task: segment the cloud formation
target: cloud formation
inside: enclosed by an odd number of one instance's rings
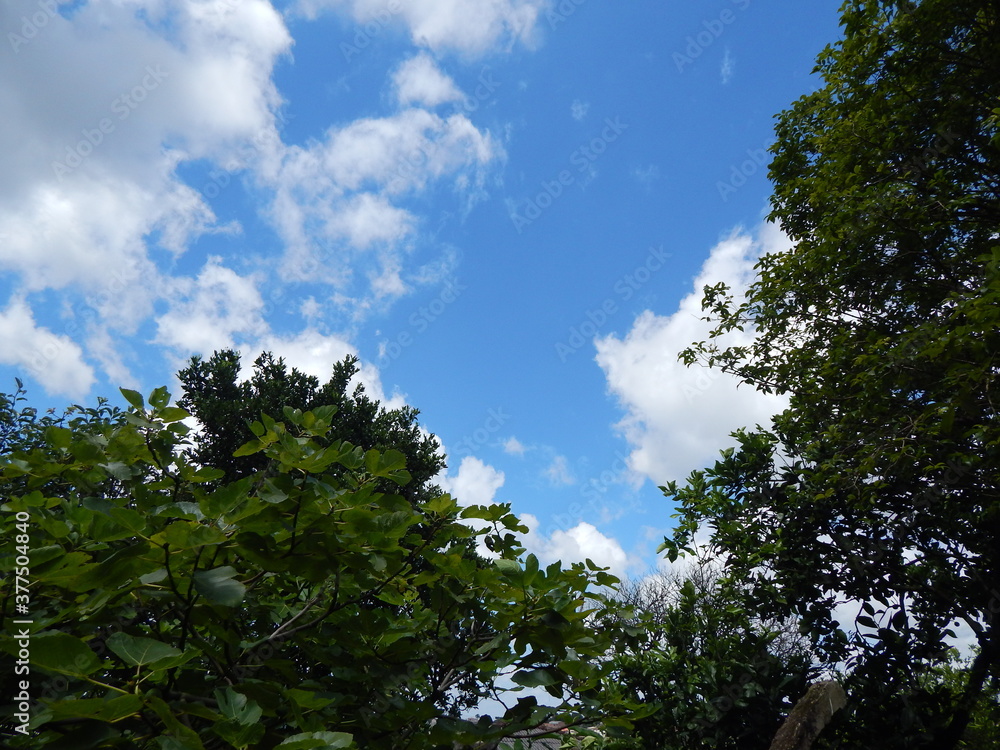
[[[738,295],[754,280],[753,266],[760,254],[788,248],[788,239],[771,224],[760,226],[755,237],[738,230],[716,244],[693,284],[693,291],[682,300],[676,313],[664,316],[645,310],[635,321],[630,331],[622,338],[612,335],[596,340],[597,361],[604,372],[608,387],[626,413],[617,425],[632,447],[629,459],[630,467],[659,485],[671,480],[682,480],[692,471],[715,459],[719,450],[733,443],[728,434],[742,426],[767,425],[771,416],[784,408],[786,401],[781,397],[764,395],[747,386],[739,387],[735,378],[697,365],[688,368],[677,360],[678,354],[693,343],[707,339],[712,325],[701,320],[702,287],[725,281]],[[725,340],[734,345],[750,341],[749,332]]]
[[[469,58],[480,57],[489,53],[508,51],[518,44],[532,46],[536,43],[538,15],[549,4],[546,0],[300,0],[298,7],[308,18],[326,10],[345,11],[362,27],[373,25],[378,28],[390,25],[403,25],[416,45],[438,52],[454,52]]]

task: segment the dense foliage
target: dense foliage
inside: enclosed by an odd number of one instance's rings
[[[758,278],[742,300],[722,286],[707,289],[705,304],[718,325],[711,340],[685,353],[688,362],[704,359],[764,391],[789,395],[791,407],[767,429],[746,430],[713,468],[664,489],[682,505],[682,525],[665,547],[672,556],[690,544],[696,529],[707,525],[733,579],[752,583],[758,615],[797,615],[827,661],[848,669],[850,705],[839,721],[842,741],[856,746],[957,748],[989,681],[1000,679],[1000,426],[996,414],[1000,337],[1000,159],[996,112],[1000,96],[1000,6],[987,0],[850,1],[843,8],[844,40],[825,51],[818,62],[825,86],[799,100],[779,117],[770,175],[775,184],[772,217],[794,241],[793,250],[761,259]],[[959,625],[979,647],[967,670],[946,685],[926,679],[944,655]],[[718,337],[738,328],[757,332],[752,346],[726,348]],[[849,600],[862,605],[852,621],[838,622],[837,605]]]
[[[198,462],[225,470],[225,481],[233,481],[264,467],[267,458],[262,455],[234,456],[237,449],[253,437],[250,427],[262,414],[280,415],[286,406],[305,411],[328,405],[336,407],[330,421],[330,434],[316,439],[338,439],[381,451],[398,450],[406,456],[410,481],[397,491],[414,501],[427,500],[440,494],[440,489],[430,482],[446,464],[435,436],[422,433],[417,422],[419,411],[406,405],[389,410],[370,397],[357,377],[360,370],[358,357],[349,356],[333,365],[330,379],[322,385],[317,378],[286,366],[283,360],[265,351],[256,359],[247,378],[241,380],[241,357],[235,350],[216,351],[207,361],[195,356],[177,375],[184,389],[177,403],[197,418],[202,428],[193,437],[192,455]]]
[[[660,710],[637,721],[629,739],[613,743],[614,750],[767,750],[788,709],[802,696],[815,672],[808,642],[799,634],[794,621],[760,620],[748,608],[742,588],[723,578],[719,565],[703,558],[683,567],[622,584],[615,595],[635,615],[634,625],[642,634],[636,648],[626,649],[616,659],[613,685],[629,697]]]
[[[32,736],[6,727],[3,740],[7,747],[144,748],[448,748],[536,724],[557,712],[573,723],[605,714],[610,727],[621,710],[596,700],[614,629],[591,624],[607,607],[591,587],[615,581],[592,564],[543,568],[518,545],[516,534],[525,530],[505,505],[462,508],[447,494],[416,504],[382,486],[405,487],[410,478],[403,453],[363,448],[332,437],[333,406],[304,412],[286,407],[281,423],[265,415],[251,426],[253,439],[236,452],[241,456],[265,456],[264,468],[230,483],[221,469],[193,461],[186,453],[187,411],[170,404],[166,390],[157,388],[146,402],[136,391],[122,391],[132,406],[124,415],[97,412],[63,426],[9,408],[6,415],[22,419],[10,453],[0,460],[5,538],[27,536],[30,549],[30,660],[33,682]],[[496,693],[500,675],[564,699],[562,711],[538,707],[532,697],[513,700],[504,728],[461,719],[461,710]],[[0,695],[14,697],[13,639],[5,639]],[[6,587],[0,606],[5,621],[14,616],[15,589]],[[496,559],[470,554],[468,541],[478,536]],[[14,568],[14,549],[5,546],[2,567],[6,578]]]

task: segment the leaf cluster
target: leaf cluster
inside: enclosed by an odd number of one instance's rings
[[[613,632],[592,627],[591,617],[608,606],[590,587],[615,581],[591,563],[543,568],[516,541],[524,528],[506,505],[463,508],[447,494],[416,504],[386,487],[404,487],[411,479],[403,453],[365,448],[331,436],[336,408],[284,409],[282,422],[263,414],[238,455],[264,458],[264,469],[227,483],[223,470],[194,461],[189,454],[187,411],[172,404],[162,387],[145,399],[137,391],[121,391],[132,407],[118,419],[95,420],[73,426],[41,425],[39,434],[1,460],[3,531],[10,536],[17,512],[29,513],[31,546],[31,668],[40,702],[33,710],[30,739],[10,732],[3,739],[8,747],[185,749],[358,747],[431,748],[487,740],[537,724],[556,713],[577,722],[606,714],[610,726],[627,710],[598,700]],[[504,726],[462,720],[461,712],[489,695],[511,702]],[[542,687],[557,699],[555,708],[499,691],[498,680],[505,675],[517,685]],[[14,643],[3,644],[3,696],[12,697]],[[12,617],[14,590],[7,587],[0,601],[3,617]],[[492,550],[493,560],[469,552],[477,539]],[[6,548],[0,566],[8,576],[15,558]]]

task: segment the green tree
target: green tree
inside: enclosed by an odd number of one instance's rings
[[[333,406],[303,412],[288,406],[280,423],[263,414],[238,456],[265,456],[265,469],[227,483],[222,470],[190,459],[185,412],[160,387],[146,399],[134,391],[123,391],[132,408],[119,419],[91,419],[79,424],[43,426],[39,440],[0,458],[1,531],[18,546],[4,545],[0,562],[5,582],[0,609],[6,622],[26,600],[30,620],[30,734],[4,727],[5,747],[210,749],[215,748],[448,748],[533,726],[556,714],[573,724],[601,717],[612,727],[626,708],[599,701],[599,691],[614,630],[591,626],[594,617],[611,622],[606,600],[592,589],[616,581],[591,563],[543,568],[519,546],[516,534],[526,531],[505,504],[462,508],[447,494],[418,504],[382,486],[405,487],[410,478],[402,453],[363,448],[332,437]],[[469,697],[494,697],[503,674],[521,686],[542,687],[557,699],[558,708],[539,707],[532,697],[517,699],[501,728],[460,718]],[[13,665],[20,645],[8,637],[1,645],[0,694],[10,702],[20,689]],[[26,547],[32,583],[27,596],[9,584]],[[470,538],[481,538],[496,554],[489,562],[468,552]],[[466,522],[474,518],[483,526],[476,532]]]
[[[426,500],[440,494],[440,489],[430,482],[446,464],[435,436],[422,433],[417,422],[419,411],[408,406],[388,410],[368,396],[360,381],[350,390],[360,370],[358,357],[350,356],[333,365],[331,379],[321,385],[318,379],[286,365],[284,361],[265,351],[256,359],[249,377],[240,382],[241,358],[235,350],[216,351],[207,361],[195,356],[178,374],[184,392],[177,403],[198,419],[202,428],[194,438],[193,457],[198,461],[225,471],[224,481],[234,481],[264,467],[266,460],[262,455],[234,456],[237,449],[253,437],[249,426],[263,413],[280,415],[286,406],[305,411],[330,404],[337,409],[331,419],[330,439],[338,439],[382,451],[393,449],[405,454],[411,481],[399,491],[413,501]]]
[[[757,279],[742,300],[722,286],[706,289],[705,306],[717,324],[711,339],[684,353],[687,362],[705,361],[766,392],[787,394],[791,406],[766,429],[745,430],[714,467],[663,489],[681,504],[681,524],[665,546],[672,557],[690,543],[697,527],[710,527],[714,549],[727,556],[729,576],[753,585],[761,615],[796,615],[827,659],[849,670],[849,707],[834,720],[844,741],[860,746],[952,748],[958,746],[988,679],[1000,666],[997,618],[1000,607],[1000,425],[996,416],[1000,313],[1000,154],[995,109],[1000,91],[1000,5],[987,0],[851,0],[842,6],[843,39],[819,56],[824,85],[779,115],[770,174],[774,184],[772,219],[794,240],[793,250],[760,259]],[[972,632],[978,647],[958,694],[928,690],[922,678],[942,657],[957,624]],[[865,604],[853,623],[838,623],[833,610],[845,599]],[[751,346],[725,346],[725,333],[738,329],[756,331]]]
[[[622,584],[614,596],[635,616],[631,623],[641,634],[635,646],[616,656],[613,686],[631,699],[658,709],[656,713],[636,721],[630,740],[618,742],[611,747],[656,750],[767,750],[787,710],[804,692],[814,673],[809,645],[792,621],[759,621],[747,607],[742,591],[723,578],[720,564],[700,556],[681,569]]]

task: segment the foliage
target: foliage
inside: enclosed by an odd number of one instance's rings
[[[775,182],[772,217],[795,242],[793,250],[760,259],[757,279],[742,300],[722,285],[706,289],[705,306],[717,323],[711,339],[683,353],[688,364],[703,360],[766,392],[788,394],[791,406],[766,429],[743,430],[714,467],[663,489],[681,504],[681,524],[665,547],[672,557],[689,545],[697,528],[710,527],[713,548],[727,555],[729,577],[751,583],[761,616],[796,615],[830,664],[843,662],[850,673],[848,710],[837,715],[841,743],[852,746],[954,748],[961,738],[987,678],[1000,669],[996,616],[1000,606],[1000,429],[996,416],[1000,312],[1000,156],[994,107],[1000,93],[1000,5],[985,0],[849,1],[843,7],[844,39],[818,59],[825,85],[779,115],[770,175]],[[958,623],[973,634],[979,648],[957,700],[929,689],[922,679],[941,659]],[[750,346],[726,348],[719,338],[736,329],[757,332]],[[835,609],[846,600],[865,603],[852,622],[839,623]]]
[[[240,382],[241,358],[234,350],[216,351],[207,361],[195,356],[177,375],[185,391],[177,403],[198,418],[203,428],[193,438],[193,457],[201,463],[225,470],[225,481],[234,481],[264,467],[265,459],[262,455],[234,456],[237,449],[253,437],[250,426],[263,413],[279,416],[286,406],[305,411],[325,405],[334,405],[330,437],[381,451],[398,450],[406,456],[411,481],[398,491],[413,501],[425,501],[440,494],[440,489],[430,482],[445,465],[435,436],[423,434],[417,424],[418,410],[408,406],[388,410],[368,396],[360,381],[350,390],[360,371],[358,358],[349,356],[334,365],[330,380],[321,385],[318,379],[294,368],[288,369],[283,360],[265,352],[256,359],[248,378]]]
[[[616,634],[590,625],[608,606],[590,587],[611,585],[616,580],[591,563],[541,568],[515,539],[524,529],[505,505],[461,507],[446,494],[417,505],[380,487],[405,486],[410,477],[400,451],[364,449],[331,436],[334,408],[285,409],[282,423],[263,415],[239,455],[266,457],[265,469],[232,482],[222,481],[223,470],[194,462],[187,454],[187,415],[161,387],[148,397],[123,389],[131,407],[122,419],[91,420],[81,425],[42,427],[40,441],[0,459],[4,539],[15,538],[17,513],[29,514],[32,692],[41,701],[32,708],[31,737],[6,730],[5,747],[84,748],[411,748],[447,747],[529,727],[557,713],[572,724],[603,715],[612,727],[625,707],[598,702],[604,656]],[[495,695],[501,674],[563,700],[560,710],[541,707],[529,696],[513,705],[502,728],[460,719],[460,697]],[[13,697],[13,638],[3,641],[2,696]],[[467,541],[476,536],[496,553],[492,561],[469,554]],[[5,620],[14,615],[14,590],[7,586],[0,602]],[[14,550],[6,546],[0,564],[7,580],[14,566]],[[476,532],[465,522],[474,519],[484,527]]]
[[[697,750],[702,748],[751,750],[768,748],[785,712],[804,693],[813,672],[808,644],[800,635],[793,622],[760,621],[747,609],[742,592],[721,577],[718,563],[700,557],[684,568],[622,585],[615,596],[638,615],[634,623],[644,635],[635,648],[626,650],[615,660],[615,685],[632,699],[660,708],[657,713],[635,722],[631,740],[615,743],[611,747],[659,750]]]
[[[992,750],[1000,746],[1000,679],[993,679],[986,687],[974,705],[969,724],[958,746],[961,750]],[[962,658],[956,649],[951,649],[946,660],[921,678],[927,690],[938,691],[945,691],[954,702],[960,698],[967,682],[973,657]]]

